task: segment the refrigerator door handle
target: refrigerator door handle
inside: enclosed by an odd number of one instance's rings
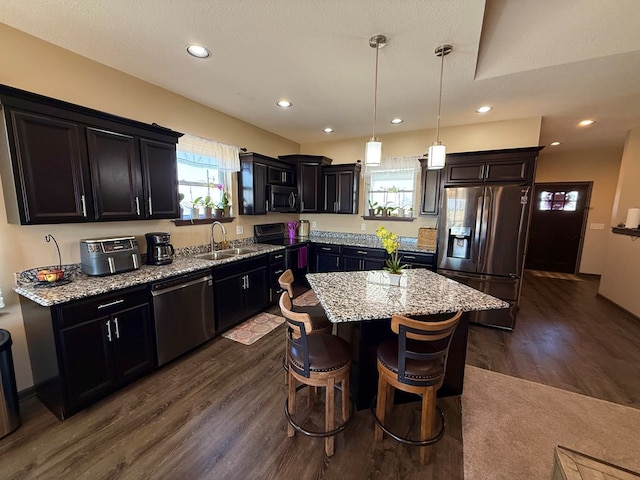
[[[518,262],[516,266],[517,270],[514,275],[509,275],[518,278],[522,273],[524,261],[526,238],[522,238],[527,235],[528,228],[526,227],[528,218],[526,218],[527,206],[529,199],[529,195],[531,187],[527,186],[521,193],[521,211],[520,218],[517,241],[517,256]]]
[[[483,205],[485,201],[485,195],[482,195],[477,198],[476,207],[476,221],[473,245],[475,250],[473,253],[474,261],[477,266],[477,271],[482,271],[481,267],[484,255],[482,254],[484,246],[484,232],[486,228],[486,224],[483,217],[486,210],[486,205]]]

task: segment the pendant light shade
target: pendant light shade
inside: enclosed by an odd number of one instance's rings
[[[365,165],[372,166],[380,165],[382,154],[382,144],[375,136],[375,128],[377,108],[377,94],[378,72],[378,50],[386,45],[387,38],[383,35],[376,35],[370,38],[369,42],[369,46],[376,49],[375,66],[374,93],[373,118],[372,138],[366,143],[365,158]]]
[[[443,74],[444,56],[448,55],[452,50],[452,46],[448,44],[443,44],[435,49],[435,55],[441,58],[438,108],[436,132],[436,141],[428,148],[428,154],[427,169],[441,169],[445,167],[446,150],[446,146],[439,141],[439,132],[442,97],[442,84]]]

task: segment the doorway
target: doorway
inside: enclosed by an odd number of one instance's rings
[[[577,273],[586,224],[586,220],[592,186],[592,182],[582,182],[578,183],[535,183],[534,189],[531,220],[525,266],[528,269],[568,273]]]

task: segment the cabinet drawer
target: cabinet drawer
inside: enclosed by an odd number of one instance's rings
[[[430,267],[432,268],[435,264],[435,253],[419,253],[408,251],[399,251],[399,256],[401,259],[401,263],[405,264],[420,266]]]
[[[284,262],[285,260],[286,249],[283,249],[276,252],[273,252],[269,254],[269,259],[271,264],[278,262]]]
[[[383,249],[362,248],[356,247],[343,247],[343,255],[346,256],[358,257],[367,258],[371,257],[374,258],[385,258],[387,252]]]
[[[240,260],[219,266],[214,267],[213,270],[214,281],[237,275],[243,274],[256,269],[267,266],[267,255],[261,255],[254,257],[250,257],[244,260]]]
[[[328,254],[335,254],[337,255],[341,254],[341,246],[339,245],[321,244],[314,244],[313,247],[315,253]]]
[[[57,316],[60,328],[67,327],[98,318],[117,312],[131,308],[135,306],[148,303],[148,298],[147,285],[130,289],[117,291],[74,302],[57,307]]]
[[[269,277],[271,283],[277,283],[278,279],[286,269],[284,262],[279,262],[281,263],[271,264],[270,267],[269,271],[270,273]]]

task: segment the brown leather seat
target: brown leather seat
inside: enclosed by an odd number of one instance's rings
[[[436,392],[442,385],[446,371],[447,360],[450,343],[461,316],[461,312],[412,318],[400,315],[392,315],[391,329],[398,334],[398,338],[386,341],[379,345],[377,352],[377,362],[379,377],[376,409],[373,413],[376,424],[375,431],[375,441],[382,441],[383,432],[403,443],[421,447],[419,455],[423,464],[429,463],[430,446],[442,438],[444,431],[444,418],[435,401]],[[400,436],[388,430],[384,425],[386,416],[392,412],[394,388],[422,396],[420,440],[412,440]],[[441,418],[441,426],[438,432],[434,433],[435,417],[437,411]]]
[[[321,333],[330,333],[332,328],[331,322],[327,319],[326,314],[321,305],[307,306],[292,305],[292,311],[302,313],[307,313],[311,317],[312,327],[310,334]],[[287,292],[292,300],[295,298],[293,285],[294,279],[293,273],[291,269],[288,269],[281,274],[278,280],[280,287]]]
[[[334,455],[334,436],[343,430],[353,417],[349,405],[349,370],[351,363],[351,353],[349,345],[344,339],[325,333],[308,334],[312,331],[311,319],[308,313],[293,312],[290,296],[286,291],[281,294],[279,302],[281,311],[287,322],[287,351],[285,356],[288,368],[288,397],[285,403],[285,414],[288,421],[288,436],[293,437],[297,431],[313,437],[325,437],[325,451],[328,457]],[[325,430],[320,432],[305,429],[294,420],[296,405],[296,392],[300,387],[296,387],[296,382],[311,387],[325,387]],[[334,403],[335,389],[340,385],[342,394],[341,401],[343,423],[334,429],[335,408]],[[310,401],[314,389],[309,389]]]

